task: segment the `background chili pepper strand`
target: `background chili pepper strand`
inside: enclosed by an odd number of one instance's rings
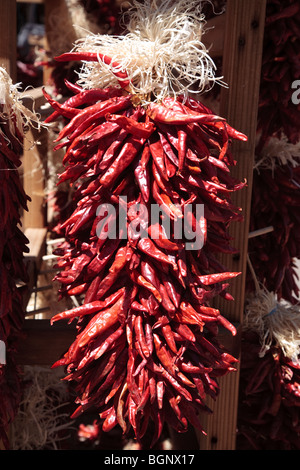
[[[57,144],[66,146],[64,161],[66,168],[59,180],[78,184],[74,196],[76,209],[60,228],[65,231],[66,242],[57,249],[59,274],[55,277],[61,284],[60,295],[80,295],[83,302],[78,309],[57,314],[51,322],[63,319],[77,322],[77,337],[64,356],[55,363],[53,367],[66,366],[66,379],[76,384],[78,408],[74,413],[75,418],[88,409],[99,411],[103,430],[108,432],[118,423],[125,434],[131,432],[141,442],[150,421],[155,423],[155,432],[152,444],[158,440],[165,421],[179,431],[186,431],[189,423],[202,430],[198,411],[209,411],[205,403],[205,396],[218,397],[218,377],[233,370],[236,359],[224,351],[217,339],[218,329],[223,326],[235,334],[235,329],[218,311],[209,306],[213,296],[222,295],[231,300],[227,281],[239,273],[229,273],[216,259],[219,252],[234,252],[228,232],[230,221],[242,218],[240,210],[231,203],[230,193],[245,186],[230,176],[229,166],[235,164],[227,145],[231,137],[247,139],[229,127],[204,106],[192,100],[183,104],[182,100],[175,101],[171,109],[163,105],[150,106],[145,109],[123,96],[114,98],[114,105],[120,108],[116,124],[111,122],[111,114],[106,113],[98,117],[94,110],[104,106],[86,106],[81,112],[89,118],[83,121],[77,113],[56,138]],[[186,251],[184,245],[185,239],[177,240],[172,223],[171,237],[145,238],[136,234],[130,225],[136,218],[136,214],[128,215],[126,227],[128,238],[100,239],[99,228],[103,216],[96,215],[99,204],[110,203],[117,208],[121,196],[126,196],[129,208],[140,202],[149,207],[151,203],[159,203],[164,209],[164,219],[175,221],[187,203],[191,202],[193,208],[191,224],[195,224],[195,203],[204,203],[206,212],[202,222],[206,242],[202,250]],[[178,170],[180,151],[184,155],[182,172]],[[185,136],[182,144],[179,139],[179,130]],[[80,134],[76,122],[83,128]],[[60,144],[62,135],[68,138]],[[197,123],[200,113],[202,122]],[[141,216],[140,223],[146,222]]]
[[[299,290],[296,261],[300,256],[299,248],[300,244],[299,233],[300,212],[299,214],[300,201],[299,197],[300,167],[288,163],[284,165],[277,166],[273,169],[259,168],[254,170],[252,204],[250,223],[250,230],[254,230],[268,226],[273,226],[274,230],[267,234],[249,240],[249,256],[257,278],[268,290],[276,293],[279,299],[284,299],[294,304],[298,302]],[[252,292],[254,285],[250,272],[247,276],[247,289]]]
[[[278,169],[268,171],[259,164],[262,154],[272,139],[278,139],[288,145],[293,144],[297,145],[299,141],[299,104],[292,102],[293,82],[299,79],[299,67],[300,15],[299,2],[292,0],[281,2],[277,0],[267,0],[262,66],[261,85],[260,89],[257,134],[257,140],[252,198],[250,231],[268,226],[274,226],[274,231],[266,235],[249,239],[249,255],[256,274],[260,282],[264,283],[268,290],[276,292],[280,298],[284,298],[291,302],[295,302],[298,296],[298,290],[297,279],[294,262],[298,255],[298,181],[297,170],[289,162],[285,165]],[[217,101],[220,86],[215,86],[211,93],[213,98]],[[253,290],[252,274],[248,272],[247,277],[249,291]],[[217,7],[220,12],[220,2],[212,2]],[[210,16],[214,16],[209,7]]]
[[[15,355],[25,316],[23,308],[23,301],[22,288],[17,287],[19,283],[25,283],[29,280],[23,254],[29,251],[27,239],[20,228],[21,224],[20,214],[22,209],[27,210],[27,204],[29,197],[25,194],[21,184],[18,169],[21,163],[22,146],[18,130],[14,136],[9,125],[9,121],[2,120],[0,127],[0,211],[1,215],[0,226],[0,340],[4,342],[6,351],[6,364],[0,364],[0,438],[5,446],[9,449],[9,441],[7,435],[8,426],[13,420],[17,412],[22,394],[20,372],[15,362]],[[0,112],[3,117],[3,105],[0,105]],[[11,123],[14,128],[13,117]]]
[[[249,449],[256,450],[299,450],[299,437],[300,429],[299,425],[300,411],[300,387],[299,364],[294,363],[287,359],[279,348],[273,346],[263,357],[259,357],[261,346],[258,334],[250,330],[243,333],[242,344],[241,369],[240,396],[238,415],[237,450]]]
[[[281,138],[284,134],[292,144],[296,144],[299,140],[299,117],[300,105],[293,102],[291,97],[294,91],[292,83],[300,78],[299,48],[300,44],[300,13],[299,2],[292,0],[288,0],[283,3],[278,0],[268,0],[267,4],[262,67],[262,75],[259,104],[258,119],[258,130],[261,134],[258,145],[258,153],[272,135]]]

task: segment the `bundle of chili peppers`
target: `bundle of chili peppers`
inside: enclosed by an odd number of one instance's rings
[[[299,60],[300,22],[300,10],[299,3],[292,0],[283,3],[276,0],[268,0],[267,5],[258,118],[258,138],[256,150],[252,197],[250,230],[273,225],[273,232],[249,241],[249,255],[258,279],[269,290],[292,303],[297,302],[299,291],[295,262],[299,257],[299,169],[299,104],[292,101],[293,84],[300,76]],[[268,168],[263,163],[263,156],[277,141],[278,155],[275,148]],[[284,154],[293,156],[280,162],[281,158]],[[295,154],[292,152],[295,145]]]
[[[199,16],[194,4],[183,0],[174,6],[172,1],[161,2],[158,12],[151,1],[136,5],[128,35],[123,38],[86,38],[83,48],[57,57],[57,61],[82,61],[87,67],[82,73],[88,85],[65,83],[74,94],[61,105],[44,92],[54,111],[46,120],[47,125],[62,116],[65,124],[56,137],[56,148],[66,148],[63,160],[65,168],[58,181],[75,185],[73,200],[77,207],[61,226],[67,240],[56,250],[60,296],[76,295],[83,305],[55,315],[51,321],[66,320],[76,322],[77,336],[66,352],[52,367],[65,366],[67,380],[74,384],[77,407],[72,416],[77,418],[86,411],[99,413],[99,430],[108,431],[119,425],[125,436],[133,435],[141,444],[150,425],[154,425],[152,445],[159,440],[165,422],[179,432],[187,431],[189,425],[202,430],[201,413],[211,411],[205,402],[207,397],[217,398],[219,391],[218,378],[234,370],[237,359],[224,349],[218,338],[219,328],[224,327],[234,335],[236,329],[211,303],[217,295],[233,301],[228,289],[230,281],[241,273],[227,271],[218,259],[219,253],[235,253],[228,230],[230,222],[242,220],[241,209],[232,202],[231,194],[247,185],[232,177],[229,167],[236,164],[230,150],[231,139],[247,140],[246,136],[232,128],[224,119],[181,91],[183,82],[185,91],[191,89],[197,80],[201,90],[212,80],[212,64],[196,37],[199,32]],[[129,55],[140,47],[139,59]],[[152,39],[159,32],[158,23],[162,29],[159,37]],[[192,60],[198,70],[191,70]],[[192,50],[187,50],[189,40]]]
[[[260,136],[258,147],[258,153],[271,136],[281,138],[284,134],[292,144],[299,142],[299,130],[300,122],[299,118],[300,104],[293,102],[292,96],[295,91],[292,84],[300,78],[299,48],[300,44],[300,6],[297,0],[289,0],[282,2],[278,0],[268,0],[267,3],[262,64],[262,76],[260,92],[258,115],[258,129]]]
[[[19,372],[15,363],[15,354],[19,335],[22,328],[25,316],[23,305],[22,287],[18,287],[26,283],[28,277],[23,254],[29,251],[27,244],[28,242],[21,229],[21,209],[27,210],[27,203],[29,198],[24,192],[18,170],[21,164],[22,146],[23,141],[22,124],[19,120],[23,110],[18,111],[17,91],[5,69],[0,68],[1,85],[0,94],[0,114],[1,118],[0,129],[0,211],[1,215],[0,222],[0,339],[5,348],[5,362],[0,364],[0,438],[8,448],[8,440],[6,434],[9,423],[13,420],[18,408],[21,395]]]
[[[300,369],[299,362],[293,361],[285,356],[280,348],[272,346],[261,358],[260,354],[261,346],[259,336],[256,332],[248,331],[243,333],[241,356],[241,368],[240,395],[238,415],[237,450],[249,449],[256,450],[299,450],[300,434]]]
[[[236,359],[224,351],[217,338],[219,325],[235,333],[235,327],[209,304],[215,296],[221,295],[230,300],[227,281],[240,274],[228,272],[217,260],[217,252],[234,252],[227,229],[231,221],[241,219],[240,209],[231,204],[231,193],[242,188],[246,184],[235,181],[230,174],[229,166],[235,163],[229,149],[231,138],[246,140],[245,136],[231,128],[224,120],[195,100],[166,99],[162,102],[141,106],[134,95],[122,91],[122,87],[85,90],[73,85],[76,94],[61,105],[44,93],[55,112],[47,119],[48,123],[60,115],[69,120],[56,139],[58,147],[66,146],[64,161],[66,169],[60,176],[59,181],[82,182],[75,193],[76,209],[63,225],[67,242],[56,251],[60,256],[56,266],[62,270],[55,278],[61,283],[61,295],[80,295],[84,297],[82,306],[54,315],[52,322],[64,319],[77,321],[77,337],[66,353],[54,366],[66,366],[66,379],[75,382],[78,406],[73,418],[90,409],[98,409],[103,431],[109,431],[118,423],[126,434],[132,429],[137,439],[141,440],[151,418],[155,424],[154,442],[158,439],[165,421],[179,431],[185,431],[189,423],[202,430],[198,412],[209,411],[205,402],[206,396],[217,397],[219,390],[217,378],[234,369]],[[184,209],[189,203],[193,209],[189,214],[190,228],[202,233],[205,245],[199,250],[185,250],[185,238],[178,239],[173,231],[173,222],[183,217]],[[147,221],[140,217],[139,224],[145,226],[148,237],[141,237],[131,226],[138,214],[129,210],[139,203],[149,209],[152,204],[159,204],[163,214],[158,223],[146,226]],[[125,196],[128,204],[126,232],[113,238],[107,237],[122,207]],[[57,60],[68,60],[75,55],[78,60],[98,60],[94,54],[75,53],[60,56]],[[110,204],[117,210],[107,218],[97,212],[105,204]],[[195,216],[197,204],[204,204],[205,216],[198,221]],[[165,234],[163,222],[166,218],[171,221],[171,235]]]
[[[255,272],[258,279],[268,290],[276,293],[279,299],[282,298],[292,303],[298,302],[299,291],[296,260],[300,258],[300,240],[299,236],[300,230],[300,200],[299,196],[300,172],[300,166],[293,166],[288,162],[284,165],[277,165],[273,168],[259,168],[254,170],[252,200],[250,224],[250,231],[270,226],[274,227],[272,231],[261,236],[249,239],[248,251]],[[248,277],[248,290],[253,291],[253,280],[249,272]]]

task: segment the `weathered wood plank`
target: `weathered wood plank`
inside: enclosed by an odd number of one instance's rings
[[[238,192],[231,198],[235,204],[243,209],[244,221],[231,224],[230,231],[235,240],[234,244],[241,254],[237,257],[225,256],[220,260],[232,271],[242,272],[242,275],[232,282],[230,291],[235,298],[235,302],[218,301],[216,305],[227,318],[242,325],[245,295],[245,281],[247,257],[250,212],[254,157],[257,123],[257,116],[261,69],[261,63],[265,18],[266,0],[227,0],[223,58],[223,70],[224,80],[228,85],[228,89],[223,88],[221,92],[220,107],[220,114],[227,119],[230,125],[249,136],[247,143],[234,141],[232,148],[233,154],[238,164],[232,169],[232,174],[241,180],[247,178],[248,188]],[[235,373],[231,373],[220,380],[220,395],[215,403],[210,404],[214,413],[207,418],[203,415],[203,426],[207,433],[206,437],[199,435],[199,444],[201,449],[214,450],[235,450],[239,381],[239,368]],[[238,349],[236,357],[240,354]]]
[[[50,320],[25,320],[25,322],[23,330],[24,338],[19,341],[16,359],[17,363],[21,365],[51,365],[61,357],[66,351],[75,338],[76,332],[75,328],[62,322],[54,323],[52,327],[50,324]]]

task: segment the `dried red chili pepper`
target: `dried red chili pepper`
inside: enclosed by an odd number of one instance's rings
[[[65,53],[58,56],[54,59],[59,62],[63,61],[88,61],[97,62],[101,59],[105,64],[113,66],[111,68],[120,68],[118,64],[105,54],[98,53],[78,52],[68,52],[70,53]],[[122,88],[126,88],[130,82],[126,72],[118,71],[119,72],[114,72],[115,76],[119,78],[119,83]]]

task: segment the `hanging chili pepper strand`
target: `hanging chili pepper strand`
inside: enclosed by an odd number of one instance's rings
[[[249,255],[258,280],[270,291],[275,292],[278,296],[294,304],[298,302],[299,290],[297,282],[297,267],[294,261],[300,258],[299,245],[299,225],[300,219],[299,215],[300,200],[298,195],[300,180],[300,167],[288,162],[283,165],[275,165],[274,169],[270,168],[259,168],[254,171],[252,205],[250,224],[250,231],[267,226],[273,226],[274,230],[269,234],[249,240]],[[247,285],[250,292],[253,288],[253,283],[249,272]]]
[[[230,176],[230,167],[236,163],[230,151],[231,139],[247,140],[246,136],[232,128],[225,120],[197,101],[187,97],[185,92],[172,93],[180,83],[175,74],[168,74],[163,60],[158,65],[157,73],[153,72],[153,62],[148,64],[149,44],[142,41],[141,48],[147,44],[145,63],[133,64],[115,49],[87,47],[59,56],[57,61],[83,60],[89,91],[97,88],[110,89],[110,95],[99,93],[94,102],[83,101],[87,90],[74,87],[74,95],[66,103],[58,105],[45,93],[55,112],[49,120],[62,116],[66,123],[55,139],[57,149],[65,148],[63,162],[65,169],[58,181],[69,182],[74,188],[75,209],[60,227],[67,241],[57,249],[59,274],[55,278],[61,285],[60,296],[77,295],[81,303],[78,308],[56,314],[52,319],[76,322],[77,336],[66,352],[52,367],[65,367],[67,377],[75,386],[77,407],[72,416],[79,417],[88,410],[98,410],[102,431],[110,431],[118,424],[126,437],[132,432],[141,446],[152,421],[154,432],[151,447],[160,438],[164,423],[168,423],[178,431],[185,432],[190,424],[205,433],[201,423],[201,412],[210,412],[205,397],[217,398],[219,393],[218,377],[235,370],[236,359],[224,350],[218,339],[219,328],[225,328],[235,336],[235,327],[210,303],[217,295],[232,300],[228,291],[231,281],[241,273],[228,271],[218,260],[219,253],[236,253],[228,230],[231,222],[242,220],[241,208],[235,206],[230,196],[247,185]],[[187,15],[187,2],[179,2],[174,13],[172,2],[168,1],[154,14],[153,5],[148,1],[143,4],[135,2],[138,14],[157,24],[157,14],[164,13],[173,48],[175,28],[182,34],[198,25],[196,15]],[[205,81],[210,79],[210,60],[200,49],[195,59],[202,72],[207,69]],[[130,33],[119,42],[129,47],[128,56],[141,38],[132,38],[136,31],[131,24]],[[188,81],[194,81],[189,65],[184,72]],[[161,77],[165,77],[167,93],[163,90]],[[187,40],[193,41],[195,34],[189,34]],[[163,39],[165,53],[169,52]],[[176,26],[172,21],[176,12]],[[183,66],[174,62],[174,68]],[[184,21],[185,27],[177,28]]]
[[[216,399],[219,392],[218,377],[234,369],[236,359],[224,351],[216,337],[220,325],[235,333],[235,329],[218,311],[208,305],[215,295],[227,295],[228,281],[240,273],[227,273],[218,263],[214,253],[232,250],[227,232],[230,221],[241,218],[240,211],[230,201],[230,193],[245,186],[232,178],[228,172],[233,159],[226,151],[220,161],[216,149],[223,149],[227,128],[217,124],[225,121],[204,109],[199,112],[180,101],[174,102],[174,111],[163,102],[144,108],[132,105],[130,94],[114,98],[115,112],[109,111],[110,99],[87,105],[73,113],[57,140],[66,136],[65,170],[59,180],[84,181],[76,190],[77,207],[63,225],[68,245],[57,250],[60,257],[56,265],[62,270],[55,278],[61,283],[61,295],[81,295],[84,303],[78,308],[58,314],[52,318],[52,323],[59,320],[77,321],[77,338],[66,353],[53,366],[66,366],[67,378],[75,382],[78,406],[73,418],[92,407],[99,410],[103,430],[108,431],[118,423],[126,435],[132,428],[138,441],[142,441],[150,418],[157,425],[153,443],[159,438],[163,423],[168,422],[179,431],[185,431],[189,422],[203,431],[199,418],[199,411],[209,411],[204,400],[209,395]],[[99,215],[98,208],[107,203],[119,210],[120,196],[127,196],[128,208],[142,202],[148,207],[150,203],[159,203],[167,219],[173,222],[182,216],[185,207],[190,201],[204,203],[208,210],[200,228],[206,241],[202,249],[186,251],[183,244],[188,240],[174,238],[173,226],[168,237],[161,221],[147,228],[149,237],[144,238],[130,226],[136,217],[127,218],[126,237],[102,238],[111,222],[115,222],[117,214]],[[179,165],[180,139],[176,125],[195,126],[199,132],[193,141],[187,132],[185,157]],[[198,224],[194,203],[190,231]],[[235,137],[245,140],[245,136],[230,129]],[[64,104],[55,109],[64,116]],[[203,141],[201,133],[210,137]],[[106,113],[99,113],[97,109],[105,109]],[[204,145],[209,151],[203,155]],[[174,167],[169,174],[164,170]],[[222,270],[217,275],[216,267]]]
[[[292,95],[298,91],[293,86],[300,77],[299,55],[300,33],[300,12],[299,3],[294,0],[289,0],[283,4],[278,0],[269,0],[267,3],[263,58],[262,63],[262,76],[258,115],[258,128],[259,134],[258,153],[272,136],[279,138],[286,136],[290,143],[295,144],[299,141],[299,116],[300,104]]]
[[[243,334],[242,346],[240,399],[238,413],[237,449],[268,450],[299,450],[299,437],[300,429],[299,425],[300,411],[300,389],[299,362],[287,358],[279,347],[273,346],[261,357],[261,345],[258,333],[250,330]]]
[[[21,210],[28,210],[27,204],[30,199],[25,193],[22,186],[19,173],[23,148],[23,118],[26,113],[20,101],[19,93],[5,69],[0,68],[1,83],[0,110],[1,121],[0,126],[0,211],[1,215],[0,222],[0,342],[1,352],[0,375],[0,440],[8,450],[10,445],[7,433],[9,424],[14,420],[22,397],[22,383],[20,371],[16,363],[16,354],[25,316],[23,305],[23,295],[28,279],[27,267],[24,261],[24,254],[29,251],[27,239],[21,229]]]

